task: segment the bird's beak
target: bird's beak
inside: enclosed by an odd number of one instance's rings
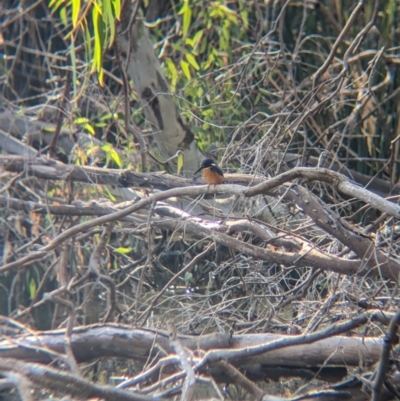
[[[195,171],[193,175],[195,175],[200,172],[200,171],[204,169],[204,166],[201,166],[196,172]]]

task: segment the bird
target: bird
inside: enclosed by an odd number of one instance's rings
[[[208,186],[222,184],[224,181],[224,176],[222,171],[212,159],[207,158],[202,161],[200,168],[194,173],[194,175],[200,172],[201,171],[203,179],[207,182]]]

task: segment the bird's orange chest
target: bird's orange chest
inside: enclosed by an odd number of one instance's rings
[[[210,185],[218,185],[223,183],[225,178],[216,172],[211,168],[204,168],[202,171],[202,176],[205,181]]]

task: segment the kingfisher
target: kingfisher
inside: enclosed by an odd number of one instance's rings
[[[208,186],[222,184],[224,181],[224,176],[222,171],[212,159],[207,158],[203,160],[200,167],[194,174],[194,175],[201,171],[203,179],[207,182]]]

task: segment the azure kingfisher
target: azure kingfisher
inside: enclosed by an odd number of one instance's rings
[[[214,185],[222,184],[224,181],[224,176],[222,171],[212,159],[207,158],[203,160],[200,167],[194,174],[196,174],[201,171],[203,179],[206,181],[209,186],[212,185],[216,186]]]

